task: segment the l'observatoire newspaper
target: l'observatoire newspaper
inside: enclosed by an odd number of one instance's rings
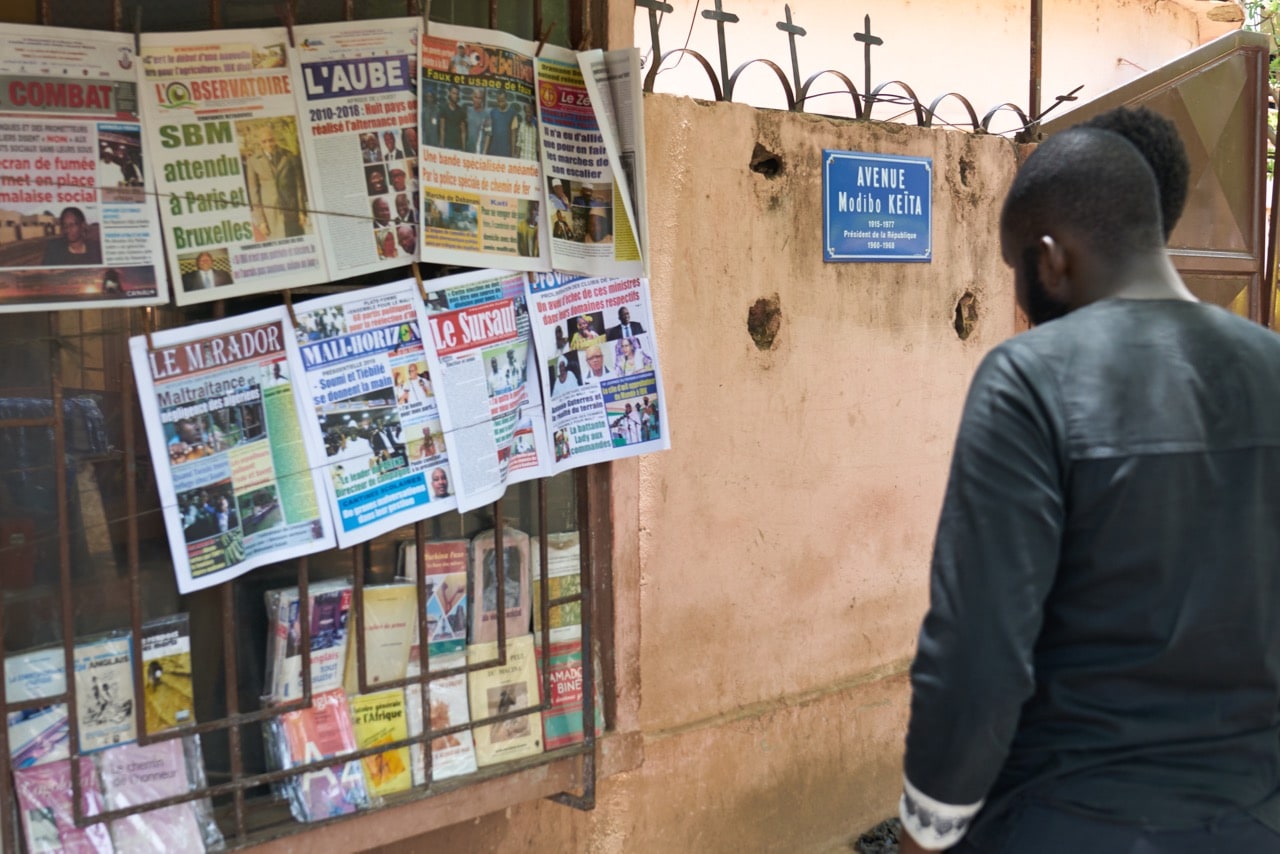
[[[169,300],[157,219],[144,176],[133,36],[126,34],[6,24],[0,32],[0,312],[159,304]]]
[[[292,75],[287,66],[287,35],[284,28],[142,35],[142,104],[147,128],[146,152],[155,174],[176,303],[183,305],[316,283],[327,280],[326,267],[311,212],[313,194],[304,169]]]
[[[179,592],[184,594],[225,582],[257,567],[331,548],[334,540],[318,474],[308,464],[300,423],[300,406],[286,351],[286,340],[292,330],[284,306],[154,334],[151,348],[145,335],[129,339],[132,361]]]
[[[316,219],[331,276],[344,278],[408,264],[417,258],[419,200],[417,94],[418,44],[421,18],[414,18],[295,26],[296,49],[290,52],[295,91],[299,94],[303,147],[309,174],[324,177],[315,183]]]
[[[331,295],[295,305],[297,325],[290,352],[305,391],[308,412],[303,425],[312,464],[323,474],[325,494],[334,519],[339,546],[345,548],[400,527],[456,508],[454,446],[447,443],[440,419],[437,375],[429,369],[421,298],[414,280]]]

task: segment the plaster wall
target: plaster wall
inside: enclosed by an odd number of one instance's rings
[[[1011,277],[1000,260],[996,237],[999,203],[1015,169],[1016,151],[1006,139],[888,124],[857,123],[658,95],[645,98],[653,293],[674,450],[615,465],[614,573],[639,580],[639,678],[629,698],[644,742],[644,764],[600,783],[598,809],[587,815],[538,801],[398,845],[389,851],[846,851],[848,839],[890,814],[897,799],[907,698],[906,670],[927,596],[928,559],[954,432],[968,380],[984,352],[1015,329]],[[933,263],[824,264],[821,259],[820,161],[823,147],[933,157]],[[780,311],[773,346],[761,350],[747,328],[749,311],[762,298]],[[955,331],[955,305],[967,290],[977,298],[978,322],[965,341]],[[781,170],[772,178],[749,168],[758,147],[778,155]]]
[[[960,92],[974,105],[979,117],[995,106],[1009,101],[1026,109],[1029,102],[1030,0],[982,0],[960,3],[949,0],[791,0],[792,20],[808,32],[797,40],[801,81],[822,69],[836,69],[848,75],[861,93],[864,86],[864,46],[853,39],[869,14],[873,34],[885,42],[871,49],[872,87],[895,79],[907,83],[925,105],[947,92]],[[1042,109],[1080,85],[1080,100],[1090,100],[1240,25],[1238,20],[1211,21],[1210,12],[1229,19],[1223,12],[1240,12],[1234,3],[1180,0],[1044,0],[1043,11]],[[781,0],[725,0],[722,8],[739,16],[739,22],[725,25],[729,71],[753,58],[770,58],[791,75],[787,36],[776,27],[784,14]],[[712,4],[695,0],[670,0],[675,11],[665,16],[659,33],[664,53],[686,45],[719,66],[715,23],[700,16]],[[654,91],[708,98],[712,93],[705,74],[690,57],[667,59],[657,75]],[[785,100],[775,76],[760,64],[743,73],[733,99],[759,106],[785,108]],[[841,92],[810,100],[807,111],[853,116],[850,97],[835,77],[820,78],[812,92]],[[634,13],[634,39],[649,63],[654,62],[647,10]],[[967,123],[968,117],[955,102],[945,100],[938,110],[941,120]],[[875,117],[889,120],[906,108],[885,103],[874,110]],[[1015,114],[998,117],[993,129],[999,131],[1018,126]],[[903,90],[892,86],[886,92],[901,94]]]

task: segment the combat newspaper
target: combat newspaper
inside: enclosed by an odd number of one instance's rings
[[[352,291],[297,304],[297,326],[290,354],[305,384],[309,415],[304,426],[310,458],[323,477],[340,547],[357,544],[410,523],[455,509],[453,444],[442,429],[437,375],[429,369],[422,301],[414,279]]]
[[[154,170],[176,302],[181,305],[311,284],[327,280],[326,267],[310,208],[312,195],[301,154],[298,117],[292,77],[287,66],[286,30],[278,28],[142,35],[142,104],[146,130],[145,151]]]
[[[555,473],[583,465],[607,461],[670,448],[670,439],[647,280],[643,278],[582,278],[553,273],[536,276],[528,288],[539,367],[544,373],[549,394],[547,421],[554,453],[553,469]]]
[[[275,307],[217,321],[154,333],[150,345],[146,336],[130,338],[130,352],[179,590],[183,594],[225,582],[254,568],[330,548],[334,540],[317,473],[308,464],[300,422],[300,407],[285,346],[291,329],[285,307]]]
[[[313,209],[329,271],[334,278],[344,278],[408,264],[417,257],[418,179],[417,70],[420,17],[311,25],[295,27],[296,49],[290,51],[294,88],[299,97],[303,147],[308,174],[324,178],[315,182]]]
[[[422,260],[445,264],[525,270],[551,270],[549,251],[541,208],[542,186],[536,113],[534,44],[500,32],[434,24],[422,40],[420,98],[422,209]]]
[[[542,160],[547,192],[552,269],[591,275],[638,276],[644,273],[639,245],[633,225],[634,217],[625,171],[613,169],[614,158],[606,142],[608,125],[603,131],[576,54],[568,49],[546,46],[537,62],[539,115],[542,143]]]
[[[459,509],[464,512],[492,502],[501,497],[507,485],[544,476],[550,473],[542,396],[530,360],[533,354],[529,314],[526,299],[526,274],[485,269],[429,281],[427,308],[434,349],[429,348],[432,372],[441,398],[441,418],[454,462]]]
[[[0,31],[0,311],[27,311],[159,304],[169,300],[157,218],[144,176],[133,38],[127,34],[7,24]]]

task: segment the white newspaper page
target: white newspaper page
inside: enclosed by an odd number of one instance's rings
[[[436,24],[422,40],[419,116],[421,130],[422,232],[421,260],[445,264],[535,271],[551,269],[548,242],[543,224],[539,138],[534,97],[534,44],[500,32]]]
[[[670,439],[647,278],[585,278],[552,273],[537,276],[529,286],[529,300],[539,365],[546,378],[549,397],[547,423],[553,447],[554,472],[670,448]]]
[[[639,276],[643,271],[639,247],[633,228],[625,172],[615,174],[605,139],[575,52],[547,45],[537,63],[543,165],[546,182],[553,269],[592,275]]]
[[[7,24],[0,31],[0,312],[76,309],[159,304],[169,300],[157,216],[145,182],[133,38],[127,34]]]
[[[610,161],[614,165],[619,185],[626,188],[623,200],[637,239],[646,274],[648,270],[646,169],[642,104],[643,88],[639,48],[631,47],[606,52],[596,49],[579,53],[578,60],[584,76],[584,82],[600,123]]]
[[[550,474],[545,417],[534,369],[530,321],[526,298],[526,274],[485,269],[429,281],[427,307],[434,349],[429,348],[433,377],[437,377],[441,400],[441,418],[455,464],[459,510],[464,512],[492,502],[502,495],[507,485]]]
[[[169,264],[177,304],[189,304],[322,282],[328,275],[311,211],[311,194],[300,146],[299,124],[292,77],[287,66],[285,29],[275,28],[142,35],[143,111],[146,128],[145,150],[155,173]]]
[[[317,473],[309,466],[300,423],[300,403],[286,349],[291,327],[284,307],[275,307],[230,318],[154,333],[150,346],[145,335],[129,339],[132,362],[179,590],[183,594],[221,583],[263,565],[331,548],[334,540]]]
[[[417,258],[418,181],[417,64],[420,17],[311,25],[295,27],[296,49],[290,51],[295,90],[299,95],[303,146],[308,174],[324,178],[315,182],[313,210],[331,276],[344,278],[408,264]]]
[[[413,279],[351,291],[296,304],[297,327],[290,355],[305,383],[309,415],[303,424],[310,458],[323,477],[340,547],[348,547],[407,524],[457,508],[451,439],[448,446],[440,420],[439,381],[429,368],[423,333],[425,325],[421,296]]]

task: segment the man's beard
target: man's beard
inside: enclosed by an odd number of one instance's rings
[[[1023,308],[1031,324],[1037,326],[1054,320],[1066,314],[1070,310],[1067,304],[1052,297],[1048,293],[1038,272],[1038,251],[1036,247],[1030,247],[1023,252],[1023,280],[1025,284],[1024,303]]]

